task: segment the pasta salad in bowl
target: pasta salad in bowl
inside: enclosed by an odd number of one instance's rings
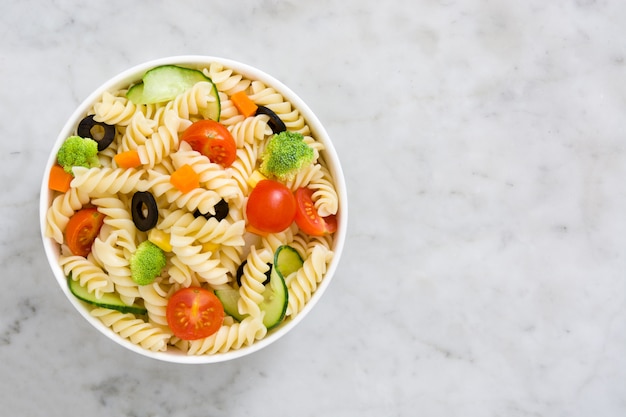
[[[115,342],[135,352],[159,360],[182,363],[209,363],[234,359],[259,350],[286,334],[315,306],[335,273],[344,243],[347,226],[347,193],[339,159],[326,131],[309,107],[290,89],[270,75],[248,65],[223,58],[203,56],[177,56],[142,63],[114,77],[87,97],[66,123],[51,150],[41,187],[40,222],[45,252],[60,288],[79,313],[91,324]]]

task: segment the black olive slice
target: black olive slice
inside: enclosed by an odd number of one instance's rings
[[[264,114],[270,117],[268,124],[272,130],[275,135],[279,133],[287,130],[286,126],[282,120],[281,120],[277,114],[270,109],[264,106],[258,106],[256,113],[256,115]]]
[[[153,228],[157,224],[158,218],[158,209],[156,201],[153,195],[147,191],[135,193],[132,198],[131,207],[131,213],[133,221],[139,231],[147,231]]]
[[[222,199],[214,206],[215,214],[207,213],[201,213],[198,208],[193,212],[194,217],[204,216],[207,220],[213,217],[220,221],[227,217],[229,211],[229,207],[227,202],[223,199]]]
[[[98,151],[101,151],[107,148],[113,141],[115,137],[115,126],[100,122],[94,121],[94,115],[91,115],[84,118],[79,124],[77,130],[77,135],[83,138],[89,138],[95,140],[98,145]]]
[[[241,287],[241,278],[243,274],[243,270],[245,265],[247,264],[247,260],[244,260],[244,261],[238,268],[236,272],[236,281],[239,287]],[[271,273],[272,269],[272,265],[271,263],[267,263],[268,267],[269,265],[269,270],[265,273],[266,279],[263,283],[263,285],[267,285],[270,281]]]

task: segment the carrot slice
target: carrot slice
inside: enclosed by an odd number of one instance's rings
[[[231,96],[231,101],[242,115],[246,118],[255,114],[258,107],[248,96],[243,90],[235,93]]]
[[[185,164],[171,174],[170,179],[170,183],[176,188],[183,193],[186,193],[194,189],[199,187],[199,176],[193,169],[189,164]]]
[[[73,178],[73,174],[66,172],[60,165],[56,164],[51,167],[49,178],[48,185],[50,189],[61,192],[65,192],[69,190],[71,182]]]
[[[135,150],[130,150],[128,151],[120,152],[113,157],[118,167],[127,169],[131,168],[135,168],[141,165],[141,161],[139,155],[139,153]]]

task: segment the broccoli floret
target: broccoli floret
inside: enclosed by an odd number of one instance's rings
[[[262,161],[260,167],[260,172],[267,176],[276,178],[282,181],[286,181],[291,180],[300,169],[313,161],[314,155],[314,150],[303,141],[303,135],[296,132],[284,131],[273,136],[269,141],[264,151],[261,156]]]
[[[80,166],[88,168],[99,167],[100,165],[97,155],[98,151],[98,147],[97,142],[89,138],[83,138],[79,136],[69,136],[61,146],[57,155],[57,162],[63,167],[66,172],[71,173],[74,166]]]
[[[156,277],[160,275],[162,270],[166,265],[166,257],[164,251],[152,242],[147,240],[142,242],[138,245],[136,251],[130,256],[130,267],[132,279],[139,285],[146,285],[152,283]]]

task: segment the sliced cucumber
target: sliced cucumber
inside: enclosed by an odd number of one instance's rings
[[[263,321],[268,330],[278,325],[284,319],[288,303],[288,290],[284,278],[301,268],[303,264],[303,260],[295,249],[287,245],[282,245],[276,251],[274,257],[274,266],[271,273],[270,280],[263,294],[264,300],[260,305],[261,310],[266,312]]]
[[[284,279],[285,278],[292,273],[295,272],[302,267],[303,261],[301,257],[297,251],[293,247],[286,245],[282,245],[276,250],[274,258],[274,263],[275,267]]]
[[[80,285],[78,280],[74,280],[68,275],[68,285],[71,293],[79,299],[83,301],[96,306],[119,311],[123,313],[131,313],[141,315],[147,314],[147,310],[143,307],[136,304],[129,306],[124,303],[117,294],[107,293],[103,294],[101,298],[97,298],[84,287]]]
[[[264,299],[259,306],[261,311],[265,312],[263,322],[267,329],[269,330],[281,323],[285,316],[288,303],[288,292],[284,277],[285,277],[301,268],[303,264],[303,260],[295,249],[287,245],[283,245],[278,248],[274,257],[274,265],[271,269],[270,280],[262,294]],[[225,312],[237,320],[241,322],[247,315],[241,315],[238,310],[238,302],[240,298],[239,290],[228,288],[214,291],[216,295],[220,300],[224,307]]]
[[[272,268],[272,271],[269,284],[266,285],[265,290],[262,294],[264,299],[259,306],[261,310],[265,312],[263,319],[263,323],[268,330],[269,330],[276,326],[284,319],[288,303],[288,293],[286,285],[283,278],[276,268]]]
[[[240,298],[240,294],[238,289],[230,288],[217,290],[216,289],[215,294],[221,302],[224,308],[225,313],[233,317],[237,321],[241,322],[246,316],[239,313],[238,308],[238,301]]]
[[[208,82],[212,84],[211,94],[215,99],[205,113],[203,111],[203,116],[214,120],[219,121],[221,106],[217,88],[210,78],[204,75],[201,71],[174,65],[164,65],[153,68],[145,73],[141,82],[131,87],[126,94],[127,98],[136,104],[149,104],[158,103],[171,100],[183,93],[194,85],[199,82]]]
[[[143,97],[144,86],[143,81],[139,83],[134,85],[127,91],[126,96],[130,101],[136,104],[146,104],[144,103],[143,102],[144,98]]]
[[[181,67],[173,65],[163,65],[147,71],[143,77],[143,83],[144,85],[142,97],[145,104],[150,103],[157,103],[171,100],[191,87],[195,84],[202,81],[211,81],[200,71]]]

